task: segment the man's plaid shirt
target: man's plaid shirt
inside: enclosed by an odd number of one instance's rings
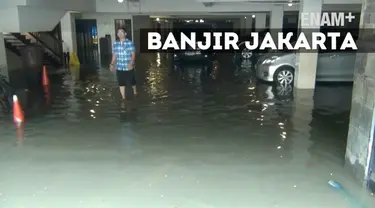
[[[128,65],[131,61],[132,53],[136,51],[135,50],[134,43],[130,40],[127,39],[122,42],[118,40],[113,44],[113,48],[112,52],[113,54],[117,54],[116,61],[116,69],[122,71],[130,70],[126,68],[128,68]]]

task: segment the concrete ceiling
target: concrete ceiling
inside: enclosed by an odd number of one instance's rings
[[[204,3],[214,3],[212,4],[219,3],[233,3],[240,2],[257,3],[263,3],[280,4],[294,3],[298,3],[301,1],[299,0],[196,0],[196,1]]]
[[[151,16],[157,18],[179,18],[192,19],[207,18],[205,19],[212,18],[216,18],[219,16],[226,16],[226,18],[234,18],[248,16],[250,17],[252,14],[263,13],[265,12],[246,12],[248,13],[240,12],[228,12],[206,13],[178,13],[174,14],[169,12],[168,14],[156,14]],[[345,12],[361,12],[361,4],[326,4],[324,5],[323,6],[323,11],[328,11],[332,12],[336,11]],[[286,13],[291,12],[298,12],[299,8],[299,4],[297,4],[290,7],[288,6],[285,7],[285,11]]]

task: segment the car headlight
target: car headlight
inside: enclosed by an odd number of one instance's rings
[[[272,56],[274,57],[269,58],[265,60],[264,60],[262,64],[269,64],[273,63],[281,57],[276,56]]]

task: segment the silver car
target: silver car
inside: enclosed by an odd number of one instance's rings
[[[293,83],[295,77],[295,73],[298,69],[299,61],[299,55],[295,52],[271,52],[264,55],[259,58],[257,64],[255,65],[256,75],[257,78],[268,82],[274,82],[278,84],[289,85]],[[316,77],[316,81],[331,82],[352,82],[353,80],[354,70],[356,58],[356,53],[318,53],[318,59]]]

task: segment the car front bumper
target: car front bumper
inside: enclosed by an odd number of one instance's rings
[[[209,61],[213,59],[214,54],[201,53],[197,52],[190,54],[189,54],[185,52],[180,52],[182,53],[178,53],[174,54],[174,57],[173,57],[175,61]]]
[[[260,64],[255,67],[256,72],[256,77],[261,80],[269,82],[273,82],[274,81],[273,76],[274,78],[274,72],[276,71],[277,67],[269,64]]]

